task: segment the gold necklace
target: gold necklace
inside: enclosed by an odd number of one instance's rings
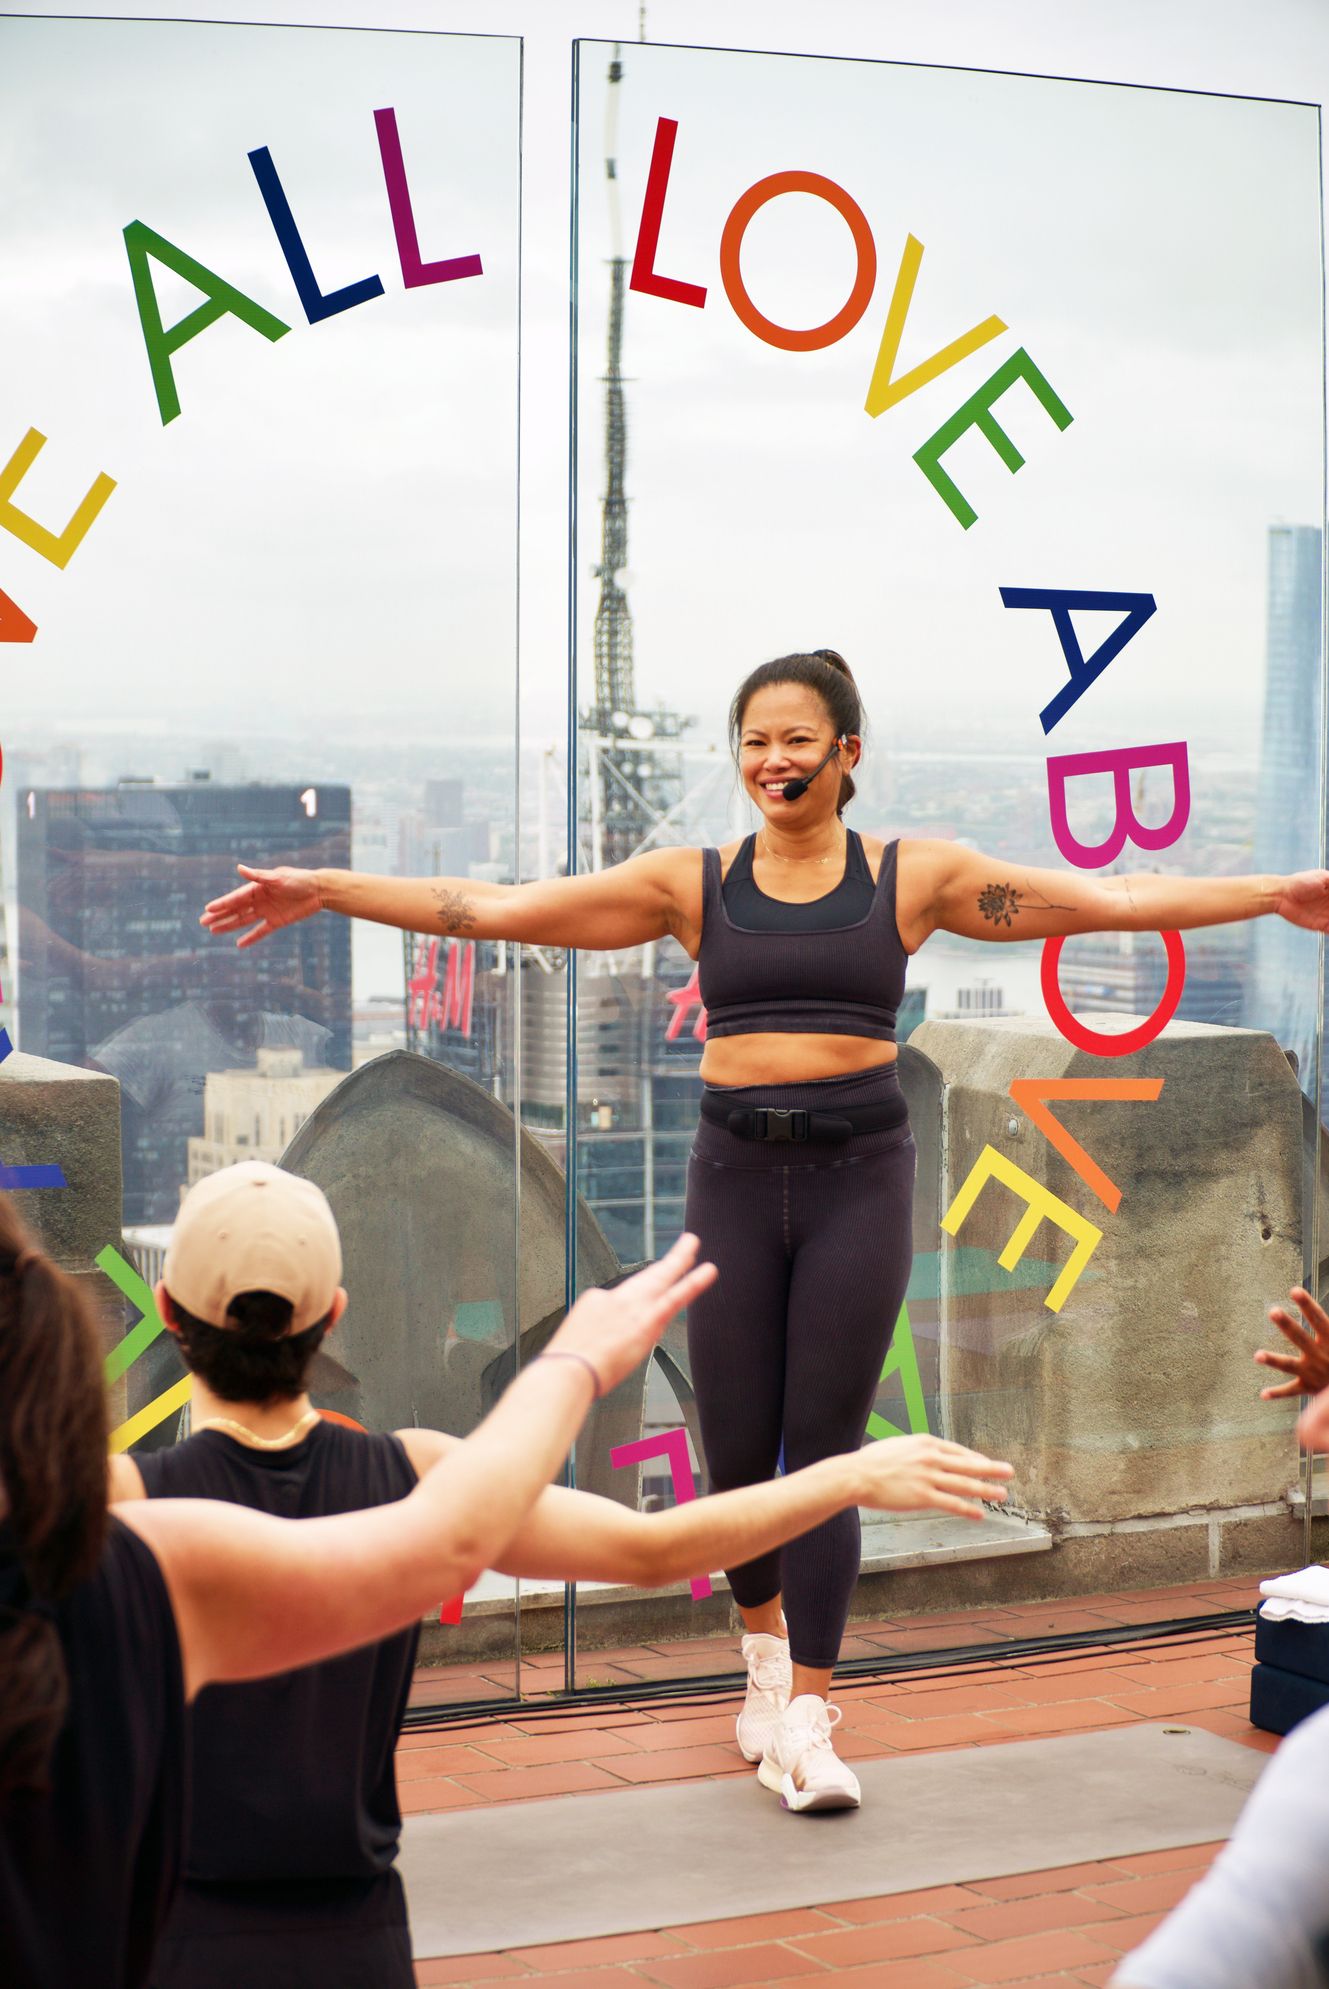
[[[217,1428],[228,1432],[256,1447],[267,1449],[280,1449],[291,1443],[293,1439],[320,1420],[319,1412],[312,1407],[287,1431],[279,1437],[267,1438],[258,1435],[244,1425],[227,1417],[218,1417],[207,1419],[192,1426],[195,1431],[210,1428]]]
[[[827,855],[816,857],[790,857],[774,851],[769,844],[764,831],[757,838],[766,855],[776,860],[788,863],[814,863],[825,865],[844,853],[847,840],[840,843]]]

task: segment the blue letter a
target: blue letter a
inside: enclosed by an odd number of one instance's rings
[[[1050,610],[1071,679],[1039,714],[1044,734],[1048,734],[1156,611],[1156,599],[1150,594],[1002,587],[1000,592],[1004,607]],[[1074,610],[1120,612],[1125,618],[1089,658],[1085,659],[1070,617]]]

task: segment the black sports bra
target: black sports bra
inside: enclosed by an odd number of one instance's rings
[[[887,844],[874,887],[859,836],[850,830],[844,877],[832,891],[809,903],[789,904],[760,892],[752,878],[753,837],[744,842],[723,885],[719,850],[703,850],[703,915],[699,955],[699,988],[707,1013],[707,1037],[759,1033],[840,1034],[893,1041],[908,956],[899,935],[895,913],[898,842]]]
[[[751,931],[786,932],[820,932],[854,924],[869,914],[876,889],[859,835],[848,830],[844,872],[835,888],[813,901],[794,903],[773,898],[759,888],[753,874],[755,836],[746,837],[723,880],[722,893],[726,912],[735,926]]]

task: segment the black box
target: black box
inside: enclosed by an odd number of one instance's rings
[[[1273,1665],[1303,1677],[1329,1685],[1329,1624],[1305,1624],[1292,1619],[1275,1620],[1258,1614],[1256,1620],[1255,1655],[1257,1662]]]
[[[1329,1683],[1307,1677],[1268,1663],[1257,1663],[1251,1674],[1250,1719],[1253,1726],[1284,1736],[1303,1720],[1329,1703]],[[1300,1625],[1302,1629],[1320,1627]]]

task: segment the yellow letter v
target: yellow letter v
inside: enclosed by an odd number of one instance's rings
[[[865,404],[866,411],[874,418],[942,374],[1007,329],[1003,320],[992,315],[897,379],[892,377],[923,254],[923,245],[910,233],[905,244],[888,313]]]

